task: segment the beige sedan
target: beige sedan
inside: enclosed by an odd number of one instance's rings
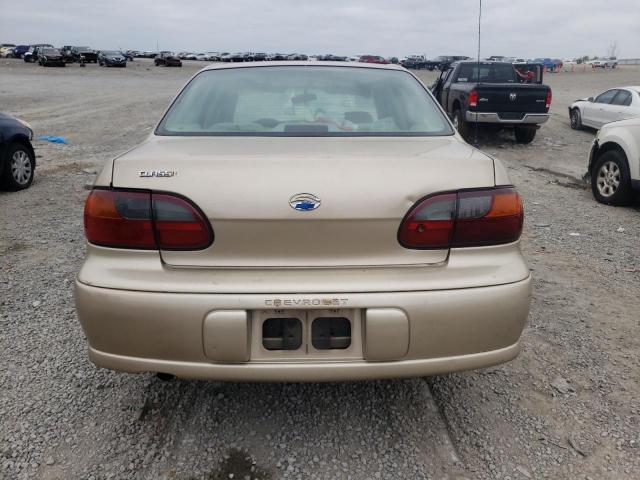
[[[84,216],[88,254],[76,282],[77,312],[88,341],[90,359],[101,367],[130,372],[156,372],[184,377],[241,381],[324,381],[419,376],[481,368],[516,358],[530,303],[531,277],[518,245],[523,225],[523,206],[501,163],[464,143],[426,87],[404,68],[384,65],[300,61],[216,65],[200,71],[179,93],[147,141],[105,165],[87,199]]]

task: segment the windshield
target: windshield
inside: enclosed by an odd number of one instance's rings
[[[474,63],[461,64],[456,81],[464,83],[466,82],[473,83],[479,82],[486,83],[517,83],[518,81],[514,68],[511,64],[480,64],[479,69],[480,74],[478,79],[478,65]]]
[[[87,52],[91,50],[87,47],[76,47],[76,50],[80,52]]]
[[[376,135],[452,135],[453,131],[433,99],[414,77],[405,71],[364,68],[311,66],[284,66],[280,67],[257,67],[210,70],[198,74],[180,94],[161,122],[156,132],[160,135],[279,135],[326,136]]]
[[[43,54],[48,55],[58,55],[59,53],[58,49],[44,48],[42,51]]]
[[[122,54],[121,52],[117,51],[103,51],[102,54],[106,56],[121,56]]]

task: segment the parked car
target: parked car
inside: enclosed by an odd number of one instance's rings
[[[627,205],[637,198],[640,191],[640,118],[636,117],[630,119],[608,123],[599,130],[591,148],[588,165],[588,174],[591,180],[592,192],[598,202],[610,205]]]
[[[0,113],[0,183],[3,188],[11,190],[21,190],[29,187],[33,181],[36,164],[35,152],[31,143],[33,136],[33,130],[28,123],[4,113]]]
[[[74,61],[79,62],[82,58],[85,63],[98,63],[98,55],[96,51],[86,46],[74,46],[71,50],[73,57]]]
[[[197,60],[197,57],[195,53],[188,53],[185,57],[186,60]]]
[[[163,65],[167,67],[182,67],[182,62],[173,52],[167,51],[161,51],[154,59],[155,66]]]
[[[618,64],[617,59],[616,60],[614,56],[610,58],[606,59],[597,59],[592,61],[591,64],[594,68],[602,68],[604,69],[609,68],[614,69],[616,68]]]
[[[18,45],[13,49],[12,54],[13,58],[23,58],[24,54],[28,51],[29,51],[30,46],[28,45]]]
[[[118,51],[101,51],[98,55],[98,63],[100,66],[113,67],[127,67],[127,62],[126,58],[122,52]]]
[[[434,59],[425,61],[423,67],[431,71],[438,69],[439,70],[446,70],[450,67],[452,63],[469,59],[469,57],[465,56],[439,56]]]
[[[287,56],[287,60],[291,60],[304,61],[308,60],[308,56],[304,54],[295,53]],[[266,60],[266,57],[261,60]]]
[[[402,66],[408,69],[418,69],[425,68],[426,59],[424,55],[410,55],[401,60],[400,62]]]
[[[52,48],[42,48],[38,54],[38,61],[39,65],[44,66],[56,66],[65,67],[66,64],[61,53],[58,49]]]
[[[49,44],[34,44],[36,45],[31,45],[29,49],[23,56],[24,61],[28,63],[34,63],[38,62],[39,52],[44,48],[55,48]]]
[[[546,70],[551,72],[555,72],[557,68],[557,64],[556,63],[553,59],[549,58],[537,58],[533,60],[533,63],[537,63],[542,65],[545,69]]]
[[[318,56],[318,60],[323,61],[340,61],[338,62],[346,61],[347,57],[345,56],[341,56],[330,54],[325,54],[327,55],[322,55]]]
[[[578,130],[584,126],[597,129],[608,123],[635,117],[640,117],[640,86],[631,86],[610,89],[596,96],[578,100],[569,106],[569,116],[572,128]]]
[[[70,45],[66,45],[62,47],[61,46],[60,51],[65,62],[66,63],[72,63],[76,61],[75,57],[72,51],[74,47]]]
[[[432,87],[435,97],[453,120],[454,125],[465,139],[470,140],[474,123],[503,128],[513,128],[517,143],[530,143],[535,138],[538,126],[548,121],[552,96],[551,89],[542,83],[542,74],[532,83],[522,83],[526,80],[519,74],[511,63],[490,62],[461,61],[453,64],[446,70],[442,72],[439,78]]]
[[[356,63],[333,64],[288,62],[284,65],[208,66],[190,80],[147,139],[140,145],[106,164],[85,202],[84,223],[88,244],[85,261],[76,281],[77,314],[89,344],[89,356],[98,366],[130,372],[157,372],[195,378],[240,381],[326,381],[421,376],[489,366],[517,357],[530,303],[531,275],[518,246],[523,224],[523,207],[502,163],[464,143],[425,86],[402,67]]]
[[[0,44],[0,57],[4,58],[9,57],[13,55],[13,50],[16,46],[15,44],[7,43],[2,43],[4,44]]]
[[[265,60],[270,61],[282,61],[287,60],[288,56],[287,54],[279,53],[275,53],[271,54],[267,54],[265,58]]]
[[[359,62],[366,63],[385,64],[389,64],[390,62],[385,59],[385,58],[381,56],[369,55],[362,55],[359,60]]]

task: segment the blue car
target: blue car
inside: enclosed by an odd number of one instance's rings
[[[12,56],[15,58],[22,58],[27,51],[29,50],[30,46],[28,45],[18,45],[13,49]]]
[[[532,63],[544,65],[542,66],[547,70],[551,71],[555,71],[555,70],[557,66],[555,62],[550,58],[536,58]]]
[[[33,137],[33,131],[27,123],[14,117],[0,112],[0,186],[9,190],[21,190],[29,187],[33,181],[35,168],[35,153],[31,141]]]

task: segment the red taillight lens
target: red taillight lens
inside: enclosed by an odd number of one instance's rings
[[[520,197],[513,187],[501,187],[493,189],[466,191],[441,194],[429,197],[418,203],[409,213],[402,222],[398,236],[400,244],[406,248],[427,249],[443,249],[450,248],[494,245],[514,242],[521,236],[524,214]]]
[[[403,222],[399,232],[399,241],[405,248],[449,248],[452,239],[456,207],[456,192],[428,197],[411,210]]]
[[[154,224],[159,248],[177,250],[194,250],[206,248],[211,242],[211,234],[208,223],[200,212],[186,200],[172,195],[153,193],[152,198],[154,217]]]
[[[546,108],[549,109],[551,105],[552,101],[552,93],[550,89],[547,93],[546,98]]]
[[[158,194],[147,192],[108,190],[93,190],[87,198],[84,215],[85,233],[89,242],[98,245],[117,248],[191,250],[204,249],[212,243],[212,233],[208,223],[202,214],[186,200],[169,194]]]
[[[478,94],[476,90],[472,90],[469,94],[468,101],[468,106],[473,107],[477,107],[478,99]]]
[[[157,248],[151,221],[151,193],[102,190],[93,190],[89,195],[85,204],[84,218],[85,234],[89,242],[99,245],[112,247],[146,249]]]

